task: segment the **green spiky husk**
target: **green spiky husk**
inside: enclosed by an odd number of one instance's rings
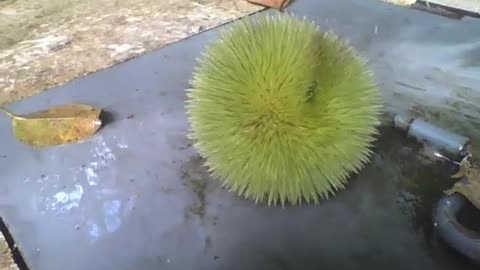
[[[205,159],[212,175],[237,194],[258,202],[298,204],[304,201],[317,203],[321,199],[325,199],[346,186],[350,175],[359,171],[368,163],[372,154],[371,147],[376,138],[381,107],[379,90],[364,58],[360,57],[347,44],[331,34],[322,33],[313,22],[286,14],[241,20],[220,33],[219,39],[208,47],[195,71],[191,89],[188,89],[187,112],[191,127],[190,137],[195,141],[195,147]]]

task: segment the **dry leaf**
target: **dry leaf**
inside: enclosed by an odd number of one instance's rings
[[[451,178],[458,179],[464,177],[465,175],[464,171],[461,168],[459,171],[454,174],[450,176]]]
[[[290,2],[290,0],[247,0],[247,2],[248,2],[266,7],[273,8],[281,10],[285,8]]]
[[[12,118],[12,126],[15,137],[20,141],[28,145],[35,147],[41,147],[52,146],[75,142],[82,140],[91,136],[100,128],[101,124],[100,116],[101,110],[84,104],[68,104],[66,105],[52,107],[46,110],[24,115],[16,115],[3,109],[2,110]]]
[[[480,209],[480,164],[478,161],[472,162],[471,159],[471,154],[462,160],[460,164],[460,168],[458,172],[451,176],[453,178],[459,178],[465,176],[468,181],[462,181],[458,182],[450,189],[445,192],[448,196],[456,192],[461,194],[469,200],[476,208]]]
[[[457,182],[453,187],[445,192],[448,196],[456,192],[461,194],[466,198],[478,209],[480,209],[480,183],[476,182],[472,182],[466,183]]]

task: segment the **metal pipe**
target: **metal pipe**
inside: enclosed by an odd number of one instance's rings
[[[421,119],[409,117],[405,115],[397,115],[394,120],[394,126],[407,133],[407,137],[414,139],[419,142],[429,145],[434,148],[435,148],[441,153],[453,159],[460,159],[464,156],[470,142],[469,138],[466,137],[435,126]]]

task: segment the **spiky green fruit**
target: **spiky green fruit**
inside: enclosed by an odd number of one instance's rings
[[[349,176],[363,168],[372,155],[371,146],[376,137],[381,107],[379,91],[364,59],[358,55],[347,44],[331,34],[322,33],[313,22],[284,14],[239,21],[220,33],[220,38],[209,46],[199,63],[192,81],[192,88],[188,90],[187,112],[191,126],[191,138],[195,140],[195,147],[205,159],[211,173],[233,191],[257,202],[266,201],[270,204],[285,203],[297,204],[303,201],[316,202],[333,194],[346,186]]]

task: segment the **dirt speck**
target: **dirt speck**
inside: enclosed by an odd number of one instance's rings
[[[171,188],[165,187],[161,187],[158,189],[158,193],[159,192],[166,194],[169,194],[173,192],[173,189]]]
[[[212,241],[210,236],[207,236],[205,239],[205,249],[208,249],[212,247]]]
[[[160,114],[163,115],[161,116],[166,115],[172,113],[174,109],[172,108],[168,108]]]
[[[185,133],[180,133],[182,134],[169,134],[167,137],[167,142],[169,145],[171,147],[176,150],[180,150],[181,151],[185,150],[189,148],[193,145],[192,141],[188,139]]]

